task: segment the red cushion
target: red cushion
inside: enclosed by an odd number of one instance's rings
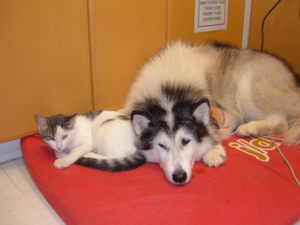
[[[53,167],[54,153],[38,136],[34,135],[22,139],[22,146],[24,158],[31,175],[42,193],[64,221],[68,224],[93,225],[91,224],[112,225],[128,224],[135,225],[170,225],[203,225],[207,224],[230,225],[250,224],[261,225],[292,224],[300,218],[300,189],[295,183],[287,167],[276,150],[261,151],[270,147],[268,142],[258,141],[254,143],[246,139],[239,139],[232,137],[224,143],[227,149],[228,157],[226,164],[219,168],[208,168],[201,163],[196,163],[193,172],[193,176],[189,184],[182,186],[176,186],[169,183],[158,165],[149,163],[135,170],[118,173],[111,173],[73,165],[66,169],[60,170]],[[300,175],[300,146],[292,148],[281,147],[293,165],[297,174]],[[267,162],[259,160],[252,155],[236,149],[237,147],[253,153],[267,154],[262,160],[270,158]]]

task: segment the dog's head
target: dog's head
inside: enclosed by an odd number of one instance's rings
[[[212,145],[212,141],[209,134],[208,126],[210,126],[210,111],[208,101],[204,99],[191,105],[182,103],[174,104],[170,111],[166,110],[158,116],[153,110],[139,110],[133,111],[131,116],[133,127],[137,137],[136,145],[140,149],[146,151],[146,155],[150,155],[148,160],[159,163],[169,181],[174,184],[181,185],[186,184],[190,180],[194,163],[196,160],[200,160],[202,156]]]

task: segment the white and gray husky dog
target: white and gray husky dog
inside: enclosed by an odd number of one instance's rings
[[[221,144],[222,138],[218,129],[213,125],[210,115],[208,102],[226,111],[232,117],[226,125],[231,130],[237,129],[237,134],[243,136],[259,136],[280,133],[284,133],[284,141],[289,144],[299,143],[300,133],[300,94],[299,83],[296,76],[285,63],[272,55],[248,49],[240,49],[219,43],[206,44],[197,46],[179,42],[174,42],[150,59],[142,68],[131,88],[122,112],[131,113],[132,122],[137,136],[137,145],[139,149],[143,149],[148,161],[158,162],[163,169],[168,179],[175,184],[186,184],[190,179],[194,162],[202,159],[209,167],[217,167],[224,162],[226,154]]]
[[[133,169],[142,165],[145,163],[145,158],[141,151],[140,153],[135,146],[135,135],[129,118],[119,112],[113,111],[93,111],[84,114],[62,115],[57,115],[48,117],[44,117],[40,115],[36,115],[36,120],[38,124],[39,132],[44,141],[54,150],[57,158],[54,162],[54,166],[61,169],[69,166],[74,163],[92,168],[115,172]]]

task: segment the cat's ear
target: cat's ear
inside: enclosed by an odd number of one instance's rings
[[[65,124],[65,128],[70,129],[72,129],[74,126],[76,117],[80,114],[76,113],[68,116],[66,116]]]
[[[141,135],[143,132],[144,131],[149,128],[152,119],[151,115],[144,111],[143,111],[136,110],[131,113],[131,119],[135,133],[138,135]]]
[[[203,99],[196,103],[192,110],[192,113],[194,117],[197,121],[203,122],[204,124],[208,124],[210,120],[210,108],[209,104],[208,99]]]
[[[44,117],[38,114],[36,114],[35,117],[36,121],[38,125],[39,130],[44,130],[49,128],[47,127],[49,127],[47,118]]]

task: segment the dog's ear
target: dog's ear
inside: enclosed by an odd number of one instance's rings
[[[44,117],[38,114],[36,114],[35,117],[36,121],[38,125],[38,129],[40,130],[44,130],[48,128],[48,122],[47,118]]]
[[[152,119],[150,114],[144,111],[143,111],[136,110],[131,113],[131,119],[133,126],[134,130],[137,135],[141,135],[146,129],[148,129]]]
[[[210,120],[210,108],[208,99],[203,99],[201,100],[195,104],[192,110],[192,113],[194,117],[197,121],[200,121],[204,123],[205,124],[209,124]]]

